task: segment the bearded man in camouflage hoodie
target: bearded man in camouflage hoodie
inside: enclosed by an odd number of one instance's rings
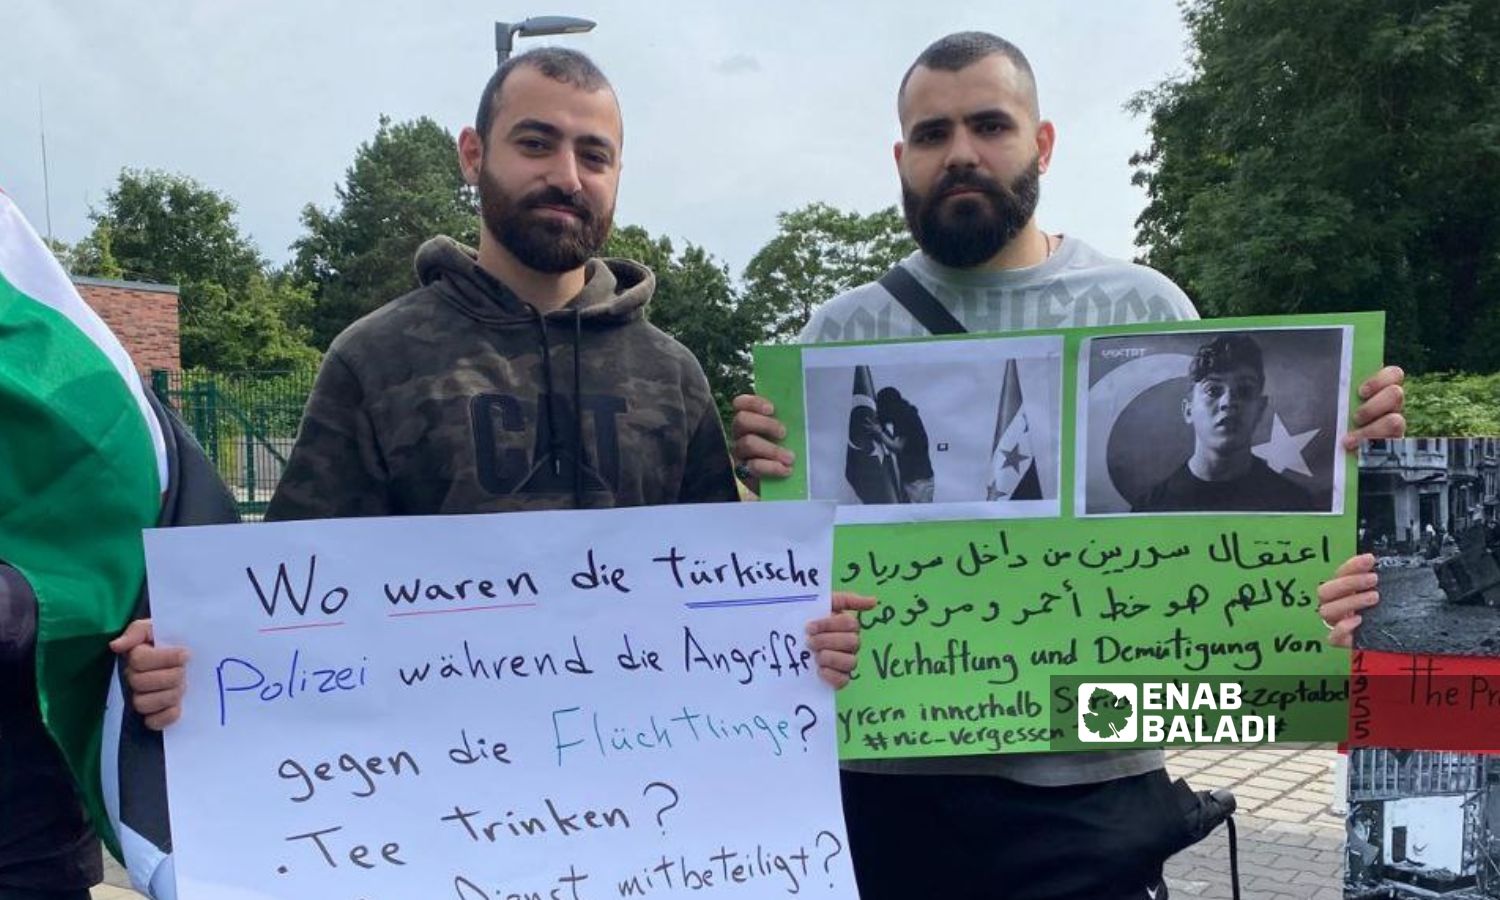
[[[693,354],[642,317],[656,279],[635,261],[595,258],[611,230],[624,134],[617,99],[601,71],[581,53],[548,47],[514,57],[495,71],[482,96],[475,126],[461,131],[458,149],[464,177],[479,190],[482,218],[478,252],[440,236],[421,246],[415,262],[421,286],[354,323],[333,341],[321,368],[288,464],[268,510],[267,520],[471,513],[733,501],[738,498],[726,441],[705,376]],[[139,620],[113,646],[126,655],[134,706],[154,728],[164,728],[179,717],[187,651],[153,646],[149,620]],[[851,611],[872,608],[875,600],[836,592],[833,613],[808,624],[808,640],[824,680],[841,688],[854,667],[859,631]]]
[[[595,258],[610,230],[620,169],[621,129],[617,100],[598,68],[576,52],[551,47],[514,58],[494,74],[473,127],[460,133],[459,154],[465,178],[479,188],[483,226],[477,254],[445,237],[430,239],[416,254],[420,287],[351,325],[331,345],[306,410],[298,439],[267,516],[287,519],[649,505],[737,500],[731,464],[710,388],[693,354],[642,317],[656,280],[646,267],[627,260]]]

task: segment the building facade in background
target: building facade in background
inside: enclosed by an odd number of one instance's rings
[[[1394,551],[1409,552],[1430,529],[1437,535],[1454,534],[1471,525],[1495,521],[1500,497],[1500,438],[1409,438],[1402,440],[1372,440],[1360,449],[1359,510],[1363,548],[1388,547]]]
[[[177,370],[181,367],[179,312],[179,289],[172,285],[73,276],[72,280],[85,302],[104,320],[130,355],[138,370],[144,374],[154,370]]]

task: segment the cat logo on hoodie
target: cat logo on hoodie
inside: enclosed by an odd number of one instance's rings
[[[584,447],[577,455],[585,488],[617,492],[620,469],[618,418],[626,412],[627,404],[623,397],[599,394],[581,394],[582,421],[576,416],[572,397],[564,395],[542,396],[525,403],[508,394],[481,394],[471,401],[477,476],[483,488],[497,495],[568,492],[573,486],[574,448],[580,436],[575,433],[581,424]],[[534,422],[535,437],[529,450],[524,447],[525,437]],[[554,431],[552,416],[558,421]]]

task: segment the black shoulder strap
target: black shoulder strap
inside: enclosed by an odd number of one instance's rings
[[[901,265],[897,264],[879,279],[879,284],[892,294],[899,303],[932,335],[962,334],[968,331],[938,299]]]

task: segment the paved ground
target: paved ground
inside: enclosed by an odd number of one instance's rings
[[[1382,569],[1380,575],[1381,604],[1364,612],[1360,635],[1361,646],[1376,650],[1493,656],[1500,655],[1500,609],[1479,604],[1460,605],[1447,602],[1431,565]]]
[[[1238,851],[1242,897],[1246,900],[1338,900],[1342,897],[1343,819],[1332,810],[1333,763],[1337,755],[1331,746],[1286,744],[1273,746],[1192,748],[1168,753],[1168,769],[1173,777],[1185,777],[1195,789],[1229,787],[1237,796]],[[1173,858],[1167,870],[1169,889],[1174,897],[1225,900],[1231,897],[1227,832],[1222,825],[1211,837]],[[106,857],[106,882],[93,891],[93,900],[139,900],[119,867]]]
[[[1248,900],[1337,900],[1342,897],[1344,824],[1341,814],[1333,812],[1333,767],[1337,754],[1331,745],[1283,745],[1248,747],[1203,747],[1171,752],[1167,764],[1172,777],[1185,777],[1197,789],[1228,787],[1236,794],[1239,810],[1236,816],[1241,896]],[[1231,897],[1227,832],[1222,826],[1209,838],[1175,857],[1167,867],[1169,889],[1174,897],[1219,900]]]
[[[106,855],[106,870],[105,875],[106,881],[92,890],[91,895],[92,900],[137,900],[142,896],[121,885],[128,885],[128,880],[113,860]]]

